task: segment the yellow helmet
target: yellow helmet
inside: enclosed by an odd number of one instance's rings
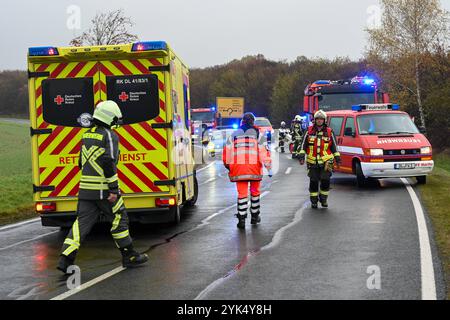
[[[324,111],[320,110],[318,110],[314,115],[314,119],[320,118],[325,120],[324,121],[328,120],[327,119],[327,115]]]
[[[104,123],[109,126],[119,125],[122,119],[122,114],[120,109],[116,102],[109,100],[107,101],[103,101],[98,104],[95,108],[93,118],[98,120]]]

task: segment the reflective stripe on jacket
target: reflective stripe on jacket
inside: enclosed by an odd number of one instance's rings
[[[119,154],[118,144],[119,140],[117,134],[109,129],[99,126],[95,126],[83,134],[82,141],[82,145],[80,153],[79,165],[81,172],[79,195],[79,199],[90,200],[98,200],[107,199],[110,193],[119,193],[117,169],[117,165]]]
[[[269,171],[271,168],[271,164],[270,151],[259,138],[259,132],[257,128],[253,127],[241,127],[231,135],[223,149],[223,163],[229,170],[229,177],[231,182],[242,181],[260,181],[263,177],[263,164]]]
[[[335,137],[333,131],[327,126],[323,126],[324,130],[319,130],[314,126],[310,126],[308,129],[307,134],[305,134],[301,148],[300,154],[306,154],[306,160],[308,164],[315,165],[322,165],[329,160],[333,160],[335,156],[340,156],[339,152],[337,152],[337,145]]]

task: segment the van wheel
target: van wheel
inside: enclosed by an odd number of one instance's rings
[[[356,162],[356,167],[355,167],[357,182],[357,186],[360,188],[362,188],[366,186],[368,182],[368,179],[366,179],[363,173],[362,168],[360,162]]]
[[[416,177],[417,183],[422,185],[426,184],[427,180],[427,176],[418,176]]]
[[[187,201],[185,205],[189,207],[193,207],[196,203],[198,198],[198,191],[199,193],[198,187],[198,183],[197,178],[198,177],[194,176],[194,197]]]
[[[174,225],[176,225],[180,223],[181,219],[181,213],[180,208],[177,204],[176,206],[170,208],[169,211],[169,215],[171,216],[171,220]]]

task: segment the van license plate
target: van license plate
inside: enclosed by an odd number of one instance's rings
[[[394,168],[397,169],[415,169],[416,165],[415,163],[402,163],[400,164],[394,164]]]

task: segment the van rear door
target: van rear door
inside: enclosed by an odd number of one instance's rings
[[[99,66],[99,90],[102,98],[115,101],[120,107],[123,115],[124,125],[115,131],[120,137],[120,160],[118,172],[122,194],[169,193],[169,161],[167,122],[173,121],[167,113],[166,102],[165,74],[168,70],[163,65],[164,58],[133,58],[124,60],[100,61]]]
[[[35,88],[34,97],[35,115],[32,119],[32,135],[38,135],[33,147],[38,159],[33,168],[35,173],[34,190],[40,199],[50,198],[73,197],[77,195],[78,191],[79,171],[78,164],[81,136],[83,132],[83,126],[89,126],[95,103],[100,102],[100,95],[95,90],[95,86],[99,79],[97,62],[93,61],[85,62],[65,62],[56,63],[38,63],[34,65],[34,70],[41,75],[33,79]]]

